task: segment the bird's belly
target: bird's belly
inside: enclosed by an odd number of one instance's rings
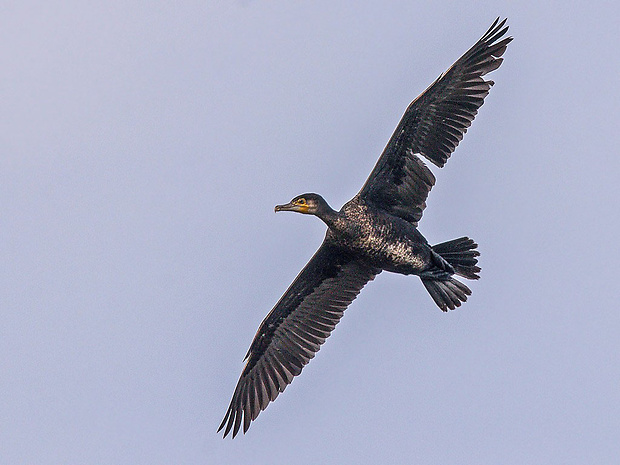
[[[372,235],[360,240],[360,248],[374,265],[388,271],[404,274],[416,274],[427,268],[430,261],[430,252],[427,245],[407,240],[399,240],[391,241],[382,236]]]

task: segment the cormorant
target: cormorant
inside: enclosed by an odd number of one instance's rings
[[[313,357],[343,315],[344,311],[367,283],[383,270],[408,275],[417,274],[435,302],[443,312],[460,306],[472,291],[452,276],[456,275],[469,279],[478,279],[477,244],[466,236],[431,247],[417,228],[428,194],[435,182],[435,178],[418,155],[442,168],[471,124],[494,82],[481,77],[501,66],[503,53],[512,37],[502,38],[509,27],[497,18],[482,38],[410,104],[368,179],[358,194],[338,211],[333,210],[320,195],[312,193],[299,195],[286,204],[276,206],[275,211],[290,211],[317,216],[329,227],[321,246],[261,324],[245,357],[247,361],[234,392],[230,405],[218,431],[225,427],[224,438],[232,430],[234,438],[243,423],[244,434],[262,410],[285,389]]]

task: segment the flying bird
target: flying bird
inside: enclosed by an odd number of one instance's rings
[[[226,414],[218,429],[235,437],[242,425],[245,434],[253,420],[286,388],[314,356],[341,318],[344,312],[366,284],[383,271],[419,276],[436,305],[443,311],[455,309],[471,295],[470,289],[455,277],[478,280],[477,245],[471,238],[463,237],[431,246],[417,228],[426,205],[425,201],[436,180],[420,156],[442,168],[471,124],[494,83],[482,77],[499,67],[504,53],[512,37],[504,37],[509,27],[497,18],[484,35],[460,58],[410,104],[366,182],[358,193],[337,212],[320,195],[313,193],[298,195],[287,204],[275,206],[275,211],[289,211],[318,216],[328,227],[323,243],[261,324],[245,357],[246,362]]]

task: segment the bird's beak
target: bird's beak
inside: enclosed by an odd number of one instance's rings
[[[287,203],[287,204],[280,205],[276,205],[274,209],[275,212],[284,211],[296,211],[296,207],[295,205],[291,203]]]
[[[275,212],[282,211],[289,211],[301,213],[306,214],[308,214],[309,207],[306,205],[300,205],[289,202],[290,203],[275,206],[274,210]]]

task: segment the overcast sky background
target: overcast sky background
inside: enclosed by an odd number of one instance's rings
[[[226,2],[105,2],[93,5],[75,2],[7,2],[0,8],[0,263],[0,462],[9,464],[402,463],[431,464],[617,463],[620,451],[620,312],[618,297],[619,230],[620,8],[612,2],[416,2],[248,1]],[[319,192],[337,209],[360,189],[409,102],[466,51],[499,15],[508,16],[513,38],[501,68],[492,75],[496,83],[468,134],[438,177],[420,228],[432,244],[468,234],[480,243],[482,280],[471,284],[473,295],[463,307],[445,315],[437,309],[417,278],[382,274],[364,290],[305,372],[255,421],[247,434],[232,441],[216,434],[243,365],[242,359],[260,322],[320,244],[326,227],[316,218],[273,212],[273,206],[306,191]]]

